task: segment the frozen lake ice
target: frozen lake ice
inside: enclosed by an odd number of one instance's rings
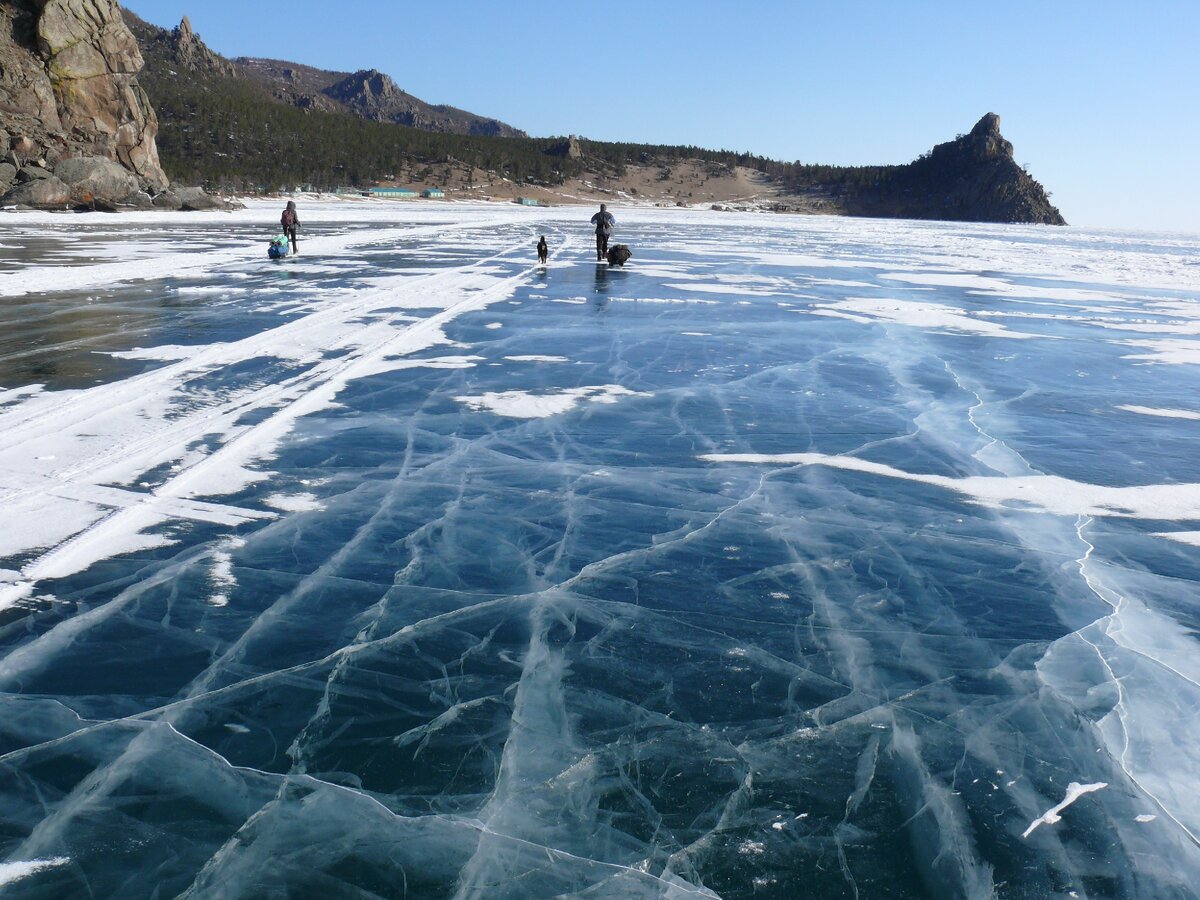
[[[240,214],[3,215],[0,222],[0,883],[5,897],[411,897],[416,898],[1193,897],[1200,874],[1200,331],[1200,237],[1087,230],[617,208],[618,236],[635,254],[625,270],[593,264],[587,210],[486,205],[301,202],[301,256],[274,264],[264,258],[279,204],[258,202]],[[547,270],[531,265],[542,232],[553,251]]]

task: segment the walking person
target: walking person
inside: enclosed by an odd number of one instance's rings
[[[548,259],[548,247],[545,236],[542,235],[537,245],[537,252],[539,264],[545,266]]]
[[[595,228],[597,255],[597,261],[604,261],[607,256],[609,239],[612,233],[615,223],[615,219],[612,214],[607,212],[606,205],[602,203],[599,212],[592,217],[591,221]]]
[[[296,208],[296,205],[294,201],[289,200],[286,207],[281,216],[281,225],[284,235],[289,239],[293,255],[298,255],[297,230],[300,224]]]

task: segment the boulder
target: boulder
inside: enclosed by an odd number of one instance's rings
[[[153,199],[153,207],[160,210],[173,211],[181,210],[183,206],[182,202],[178,195],[172,190],[166,190],[156,195]]]
[[[137,179],[125,168],[109,159],[101,157],[81,157],[64,160],[55,168],[55,175],[71,188],[72,198],[76,203],[100,203],[115,204],[120,203],[138,190],[140,186]]]
[[[22,162],[41,157],[41,146],[31,138],[24,136],[20,136],[13,141],[11,145],[11,152]]]
[[[220,198],[214,195],[206,193],[201,187],[185,187],[176,189],[176,193],[181,204],[181,208],[186,211],[198,211],[222,208],[223,204]]]
[[[0,204],[29,206],[43,208],[60,208],[66,206],[70,199],[70,188],[58,178],[51,175],[45,178],[30,181],[20,184],[6,193],[0,200]]]
[[[16,179],[17,171],[16,167],[8,162],[0,162],[0,189],[6,189]]]
[[[49,178],[51,173],[43,167],[31,164],[20,167],[15,179],[21,183],[27,183],[33,181]]]
[[[10,141],[10,137],[7,131],[0,129],[0,157],[6,156],[8,153],[11,145]]]
[[[218,195],[209,193],[198,187],[187,187],[174,189],[184,211],[221,210],[229,210],[243,208],[241,204],[224,199]]]
[[[138,210],[149,210],[154,209],[154,203],[149,194],[144,191],[137,191],[127,196],[121,203],[122,207]]]

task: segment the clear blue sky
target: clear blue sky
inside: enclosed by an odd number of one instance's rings
[[[127,0],[126,6],[153,23],[173,27],[185,13],[208,46],[226,56],[270,56],[336,70],[379,68],[416,96],[503,120],[534,135],[580,134],[589,138],[687,144],[750,151],[780,159],[845,164],[904,162],[970,128],[988,110],[1001,114],[1003,132],[1072,224],[1200,231],[1200,156],[1200,0],[1131,2],[1066,0],[979,2],[972,0],[869,0],[819,3],[800,0],[649,0],[639,3],[358,0],[330,3],[326,0]]]

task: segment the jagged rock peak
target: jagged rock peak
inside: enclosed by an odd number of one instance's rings
[[[990,112],[985,114],[971,130],[972,136],[985,135],[1000,135],[1000,116],[994,113]]]
[[[569,135],[567,139],[553,145],[545,151],[546,155],[563,157],[571,159],[580,159],[584,156],[577,137],[574,135]]]
[[[171,31],[170,42],[173,55],[179,64],[189,69],[215,72],[221,74],[230,75],[234,74],[235,68],[233,64],[208,48],[193,29],[189,18],[185,15],[178,26]]]
[[[989,112],[980,119],[968,134],[934,147],[932,151],[912,166],[906,183],[914,193],[925,193],[927,203],[904,214],[920,217],[941,218],[956,220],[1025,223],[1065,224],[1059,210],[1051,204],[1043,187],[1014,161],[1013,146],[1000,132],[1000,116]]]
[[[355,97],[385,100],[403,93],[393,80],[387,75],[375,69],[357,71],[338,84],[331,87],[329,91],[332,95],[348,101]]]
[[[989,112],[983,116],[972,129],[967,139],[971,142],[972,148],[976,153],[985,158],[989,157],[1004,156],[1011,158],[1013,154],[1013,145],[1003,137],[1000,131],[1000,118],[997,114]]]

